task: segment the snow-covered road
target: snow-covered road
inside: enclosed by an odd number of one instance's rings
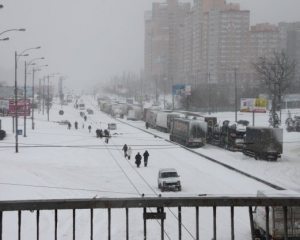
[[[218,196],[255,196],[258,190],[266,190],[270,187],[211,162],[165,140],[166,134],[151,130],[163,138],[158,138],[145,132],[114,119],[94,109],[94,115],[88,115],[87,122],[79,115],[79,111],[71,105],[63,107],[64,115],[57,114],[61,107],[55,104],[50,111],[50,123],[45,114],[35,112],[36,121],[35,130],[30,130],[30,124],[27,124],[27,138],[19,136],[19,154],[15,152],[11,118],[2,118],[2,128],[6,130],[8,136],[1,142],[0,155],[0,200],[81,198],[138,197],[143,193],[147,197],[154,197],[160,194],[164,197],[173,196],[196,196],[200,194],[206,194]],[[233,153],[207,145],[204,149],[196,150],[241,169],[253,172],[258,175],[262,174],[268,180],[272,179],[267,172],[276,173],[276,183],[281,183],[285,186],[297,189],[299,185],[297,174],[298,165],[294,168],[285,160],[274,163],[259,161],[246,157],[239,153]],[[159,168],[172,167],[177,169],[180,175],[182,186],[182,192],[167,192],[161,193],[157,186],[157,176]],[[236,209],[236,239],[250,239],[250,231],[247,209]],[[230,209],[218,209],[218,235],[225,237],[217,239],[230,239]],[[201,235],[204,239],[212,239],[212,209],[201,209],[200,215]],[[125,226],[125,212],[121,210],[115,210],[112,215],[114,239],[123,239]],[[71,213],[66,212],[60,215],[59,227],[60,239],[69,239],[72,232]],[[183,223],[189,231],[183,231],[183,239],[193,239],[190,234],[195,232],[194,219],[195,215],[194,209],[184,209],[183,214]],[[165,227],[170,239],[177,239],[177,219],[167,209],[167,219]],[[117,123],[117,130],[111,131],[112,137],[107,145],[103,139],[96,138],[95,132],[97,128],[106,129],[108,123]],[[77,229],[79,235],[78,239],[85,239],[89,236],[88,227],[84,223],[88,222],[88,211],[80,211],[77,217],[81,216],[80,224]],[[133,159],[138,151],[142,154],[147,149],[150,154],[148,167],[136,168]],[[107,227],[106,218],[101,218],[100,209],[95,216],[95,220],[100,227],[94,231],[95,237],[105,235]],[[17,225],[8,227],[5,224],[5,219],[16,221],[17,213],[5,213],[4,217],[4,236],[9,236],[10,240]],[[42,226],[46,239],[53,239],[52,235],[53,229],[52,223],[53,213],[44,214],[45,220],[51,227]],[[142,210],[132,210],[130,218],[130,226],[142,226]],[[24,235],[34,228],[34,216],[29,213],[23,216],[24,228]],[[149,239],[157,239],[159,235],[159,226],[155,221],[149,224]],[[133,149],[132,160],[125,159],[122,150],[125,143]],[[66,125],[60,125],[55,122],[68,119],[73,125],[69,131]],[[142,227],[132,229],[132,239],[141,239],[135,235],[142,231]],[[143,122],[130,122],[136,126],[143,128]],[[79,129],[75,131],[74,126],[74,121],[78,122]],[[90,134],[87,128],[89,124],[93,128]],[[96,100],[90,98],[92,103],[96,105]],[[21,129],[24,121],[19,121]],[[176,216],[178,210],[172,209]],[[93,104],[85,106],[93,108]],[[106,216],[106,212],[101,213]]]

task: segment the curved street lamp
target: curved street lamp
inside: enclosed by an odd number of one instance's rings
[[[17,87],[17,65],[18,61],[21,56],[28,56],[28,54],[23,54],[27,51],[34,49],[39,49],[42,47],[38,46],[40,47],[33,48],[29,48],[25,50],[19,54],[18,55],[16,50],[15,53],[15,110],[16,126],[15,125],[16,131],[16,135],[15,137],[16,141],[15,145],[16,153],[18,153],[18,101],[17,94],[18,96]],[[24,113],[26,113],[25,111]]]
[[[8,38],[2,38],[4,39],[0,39],[0,41],[6,41],[10,39]]]
[[[48,80],[48,90],[47,88],[48,92],[47,96],[48,94],[47,99],[47,119],[49,122],[49,112],[50,106],[49,91],[49,86],[50,88],[49,81],[50,77],[55,77],[53,76],[57,75],[61,73],[55,73],[51,74],[47,76]]]
[[[11,31],[26,31],[26,29],[10,29],[5,31],[4,31],[0,33],[0,35],[1,35],[6,32]]]
[[[28,63],[27,64],[25,60],[25,74],[24,89],[25,93],[24,91],[24,107],[25,111],[24,118],[24,135],[22,136],[26,137],[26,116],[27,114],[26,101],[27,85],[26,87],[27,79],[27,70],[28,66],[33,65],[35,65],[35,63],[32,63],[33,61],[41,59],[44,59],[44,57],[40,57],[42,58],[37,58],[33,59]],[[29,110],[29,114],[30,116],[30,112]]]
[[[42,66],[38,66],[38,67],[34,69],[33,67],[32,74],[33,72],[32,87],[33,91],[32,96],[32,102],[33,104],[32,107],[33,105],[32,110],[32,130],[34,130],[34,106],[35,105],[34,102],[34,74],[36,71],[40,71],[42,67],[46,67],[49,65],[40,65]],[[43,57],[42,59],[44,59]]]

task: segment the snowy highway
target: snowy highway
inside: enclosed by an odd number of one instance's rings
[[[88,97],[92,104],[86,103],[86,108],[94,109],[94,114],[88,115],[87,122],[79,115],[80,111],[74,108],[72,104],[63,107],[64,115],[59,115],[60,105],[54,104],[50,111],[50,119],[48,123],[46,114],[36,113],[35,130],[31,130],[30,124],[27,124],[27,137],[19,136],[19,154],[15,152],[11,118],[2,118],[2,128],[6,130],[8,136],[1,142],[0,155],[0,200],[93,198],[139,197],[143,194],[147,197],[154,197],[159,195],[163,197],[176,196],[196,196],[205,194],[216,196],[255,196],[258,190],[266,190],[271,188],[261,183],[225,168],[165,140],[166,134],[153,130],[160,138],[152,135],[114,119],[95,109],[96,100]],[[159,168],[176,168],[180,176],[182,187],[182,192],[161,192],[157,185],[157,177]],[[250,239],[249,217],[247,209],[236,209],[236,239]],[[218,235],[223,237],[217,239],[230,239],[230,209],[219,209],[218,214]],[[203,239],[211,239],[212,233],[212,209],[202,209],[200,222]],[[183,231],[183,239],[194,239],[194,209],[185,209],[183,213],[183,224],[188,230]],[[237,164],[242,159],[236,158],[237,154],[210,146],[196,150],[202,152],[210,152],[220,160],[233,159],[233,164]],[[113,213],[112,221],[118,221],[113,225],[114,235],[113,239],[123,239],[125,223],[124,212],[120,210]],[[173,214],[177,214],[177,209],[172,209],[173,213],[167,211],[166,231],[170,239],[177,239],[177,221]],[[62,214],[60,224],[60,239],[69,239],[72,231],[71,214]],[[112,136],[107,145],[103,139],[96,138],[95,130],[107,128],[108,123],[117,123],[117,129],[110,132]],[[134,158],[138,151],[142,154],[146,149],[150,154],[148,166],[137,168],[134,162]],[[130,219],[130,225],[142,225],[141,211],[133,210]],[[95,220],[100,227],[95,233],[95,240],[106,228],[106,222],[98,216]],[[149,225],[149,231],[153,230],[148,239],[157,239],[159,226],[155,221]],[[125,159],[122,149],[125,143],[133,149],[131,160]],[[24,218],[25,225],[23,229],[34,225],[34,216],[29,213]],[[88,226],[77,227],[82,240],[88,234]],[[69,131],[66,125],[61,125],[56,122],[68,119],[73,125]],[[247,157],[243,157],[246,169],[252,162],[251,169],[256,161]],[[14,232],[16,225],[9,228],[10,232],[3,232],[8,236]],[[48,213],[45,220],[50,224],[53,213]],[[88,213],[80,210],[83,220],[88,218]],[[43,226],[43,232],[52,232],[51,227]],[[130,122],[141,129],[143,122]],[[10,213],[8,219],[16,219],[16,213]],[[79,129],[75,130],[74,121],[78,122]],[[131,231],[142,231],[142,226]],[[92,128],[91,134],[88,130],[89,124]],[[271,163],[262,162],[258,164],[266,165]],[[22,129],[23,121],[19,121]],[[133,237],[129,239],[139,239]]]

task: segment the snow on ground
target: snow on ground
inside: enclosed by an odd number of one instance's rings
[[[266,190],[271,188],[204,159],[164,140],[169,135],[148,129],[162,138],[156,137],[138,129],[130,127],[127,123],[131,124],[145,130],[144,123],[140,121],[128,121],[120,122],[95,109],[96,99],[88,97],[86,102],[88,107],[93,108],[95,114],[89,115],[86,123],[80,115],[79,111],[71,105],[61,107],[65,114],[59,115],[60,105],[55,104],[50,111],[50,119],[48,123],[46,114],[35,112],[35,130],[31,129],[31,120],[27,119],[27,137],[19,136],[19,153],[15,153],[15,139],[12,130],[12,118],[2,117],[2,128],[7,131],[7,136],[0,144],[0,200],[53,199],[86,198],[106,198],[139,197],[144,193],[146,197],[154,197],[162,193],[162,197],[177,196],[196,196],[200,194],[207,194],[217,196],[254,196],[258,190]],[[230,152],[208,145],[204,148],[195,150],[266,180],[290,189],[299,190],[299,144],[293,143],[285,143],[284,147],[288,149],[277,162],[256,161],[239,153]],[[178,169],[183,187],[181,192],[167,192],[161,193],[157,186],[157,175],[159,168],[172,167]],[[250,239],[248,209],[238,208],[235,213],[236,219],[236,239]],[[112,227],[113,239],[125,239],[125,210],[112,210]],[[224,208],[218,208],[218,217],[218,239],[230,239],[230,209]],[[212,239],[212,208],[200,209],[200,234],[202,239]],[[59,211],[59,239],[69,239],[72,235],[72,211]],[[130,210],[130,239],[141,239],[143,229],[142,224],[142,209]],[[94,238],[99,239],[107,235],[107,210],[95,210],[94,217]],[[76,215],[77,223],[76,234],[77,239],[87,239],[89,235],[89,210],[79,210]],[[4,239],[15,239],[17,235],[17,212],[4,213],[3,226]],[[41,227],[42,239],[53,239],[53,223],[54,215],[53,211],[42,211],[41,216]],[[178,223],[176,217],[178,209],[165,209],[167,216],[165,228],[170,240],[178,238]],[[195,235],[195,209],[183,209],[183,224],[189,231],[183,230],[183,239],[193,239],[190,234]],[[35,228],[35,214],[29,212],[22,215],[22,227],[23,239],[33,239]],[[113,130],[109,144],[105,144],[104,139],[96,138],[95,133],[96,128],[106,129],[108,123],[117,123],[117,130]],[[137,169],[133,159],[137,152],[143,153],[147,149],[150,154],[148,166]],[[160,225],[155,221],[148,221],[148,239],[158,239],[160,235]],[[124,143],[132,147],[133,151],[131,160],[125,159],[122,150]],[[284,142],[295,142],[299,133],[284,133]],[[218,119],[233,119],[234,113],[217,113]],[[59,125],[57,121],[68,119],[72,123],[72,127],[69,131],[66,125]],[[264,123],[265,115],[257,116],[257,122]],[[19,117],[19,129],[23,129],[23,118]],[[74,130],[74,121],[78,122],[79,130]],[[90,134],[87,128],[89,124],[93,128]],[[248,120],[249,115],[238,116]]]

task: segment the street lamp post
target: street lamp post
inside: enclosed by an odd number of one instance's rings
[[[17,63],[19,59],[19,57],[24,56],[28,56],[28,54],[26,54],[24,55],[25,52],[32,49],[38,49],[41,47],[36,47],[38,48],[31,48],[24,50],[19,56],[15,50],[15,113],[16,123],[15,130],[16,128],[15,143],[15,149],[17,154],[18,152],[18,101],[17,94],[18,96],[17,85]]]
[[[32,130],[34,130],[34,105],[35,107],[34,98],[35,91],[34,84],[34,75],[36,71],[40,71],[41,69],[41,67],[47,66],[49,65],[44,65],[40,66],[35,69],[33,68],[32,72],[33,72],[32,87],[32,105],[33,103],[32,107],[33,105],[32,110]]]
[[[211,107],[210,109],[211,104],[210,101],[211,103],[210,89],[210,71],[208,74],[208,96],[209,94],[208,101],[208,106],[209,116],[211,113]]]
[[[26,87],[27,79],[27,70],[28,66],[33,65],[35,65],[35,63],[31,63],[34,61],[40,59],[44,59],[44,57],[40,57],[42,58],[36,58],[32,60],[31,60],[27,65],[25,60],[25,77],[24,92],[25,90],[24,97],[24,105],[25,103],[24,110],[25,108],[24,115],[24,135],[22,136],[26,137],[26,123],[27,107],[26,102],[27,98],[26,100],[27,86]],[[29,110],[29,114],[30,116],[30,112]],[[34,73],[33,74],[34,76]]]
[[[47,96],[48,94],[47,99],[47,119],[49,122],[49,115],[50,103],[49,92],[50,84],[49,86],[49,81],[50,77],[55,77],[53,76],[60,73],[55,73],[51,75],[49,75],[47,76],[48,80],[48,92]]]

